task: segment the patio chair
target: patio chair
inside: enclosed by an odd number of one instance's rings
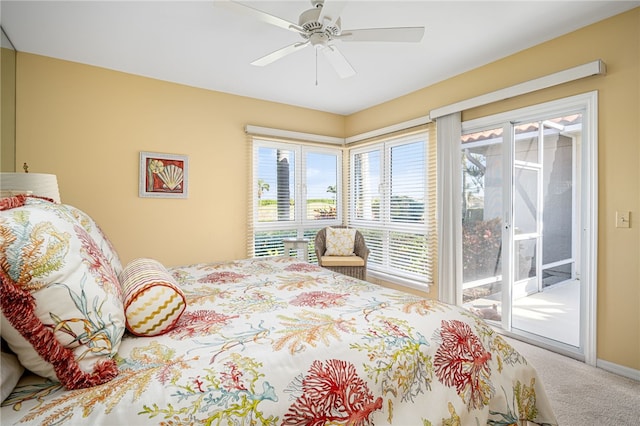
[[[337,229],[354,229],[343,226],[334,226],[321,229],[316,235],[315,240],[315,251],[318,261],[319,266],[340,273],[366,281],[367,259],[370,252],[366,245],[365,240],[360,231],[356,230],[353,241],[353,251],[349,254],[345,252],[341,254],[327,253],[327,233],[328,228]],[[332,230],[330,235],[335,234]]]

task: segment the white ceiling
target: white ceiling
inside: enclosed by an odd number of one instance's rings
[[[425,35],[421,43],[339,42],[339,47],[358,74],[341,80],[322,55],[318,55],[316,86],[316,56],[313,47],[307,47],[265,67],[251,66],[250,62],[280,48],[301,40],[298,34],[256,20],[220,6],[218,1],[17,1],[1,0],[0,17],[2,26],[17,50],[82,63],[202,88],[347,115],[414,91],[640,5],[640,1],[416,1],[380,1],[350,0],[341,13],[342,29],[351,29],[405,26],[425,26]],[[296,23],[300,13],[312,7],[309,0],[266,1],[241,1],[253,7]]]

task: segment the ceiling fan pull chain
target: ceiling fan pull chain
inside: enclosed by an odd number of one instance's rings
[[[314,49],[315,51],[315,85],[318,86],[318,49]]]

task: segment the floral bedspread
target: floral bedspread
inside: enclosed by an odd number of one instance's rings
[[[535,370],[498,334],[472,314],[452,306],[367,283],[289,258],[276,257],[176,267],[170,270],[187,296],[188,306],[175,329],[166,334],[154,337],[125,336],[118,352],[119,375],[109,383],[87,389],[66,390],[57,383],[34,376],[25,376],[1,408],[1,425],[27,424],[156,425],[210,424],[215,425],[474,425],[557,424]]]

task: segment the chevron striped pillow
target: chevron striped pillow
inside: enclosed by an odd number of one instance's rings
[[[124,293],[124,304],[127,329],[133,334],[139,336],[155,336],[168,332],[175,326],[186,307],[186,302],[184,294],[174,279],[161,263],[153,259],[140,258],[133,261],[126,266],[119,277]]]

